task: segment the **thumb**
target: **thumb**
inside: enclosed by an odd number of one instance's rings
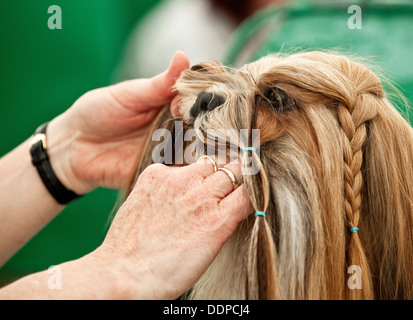
[[[170,102],[176,93],[171,89],[180,75],[184,70],[189,68],[189,61],[187,56],[184,52],[178,51],[174,55],[170,64],[169,68],[164,72],[155,76],[149,80],[148,85],[149,94],[151,94],[153,99],[152,103],[159,106]]]
[[[171,89],[180,75],[184,70],[189,68],[189,60],[185,52],[177,51],[173,57],[169,67],[166,71],[155,76],[149,79],[137,79],[125,81],[115,85],[115,93],[119,101],[125,102],[124,104],[136,110],[143,111],[154,108],[158,108],[163,106],[170,102],[176,93]]]
[[[184,70],[188,69],[190,65],[189,59],[185,53],[181,51],[177,51],[174,55],[167,71],[164,72],[165,75],[162,77],[163,74],[156,76],[152,79],[154,82],[159,81],[161,86],[170,94],[172,93],[171,88]],[[171,98],[174,94],[173,94],[168,97]],[[156,79],[159,77],[161,79]]]

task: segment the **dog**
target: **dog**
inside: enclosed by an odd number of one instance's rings
[[[151,155],[158,142],[150,138],[153,131],[160,128],[174,131],[174,121],[183,120],[184,130],[195,129],[205,133],[210,129],[260,129],[259,141],[250,137],[239,139],[239,151],[249,147],[259,148],[259,156],[253,151],[237,153],[241,157],[250,157],[260,165],[257,173],[242,176],[255,210],[265,212],[266,217],[252,215],[242,222],[208,269],[190,291],[189,299],[413,299],[413,129],[390,101],[390,97],[383,89],[383,81],[365,65],[343,55],[316,51],[282,55],[269,55],[235,70],[227,68],[216,62],[198,64],[183,72],[174,87],[181,96],[178,106],[181,118],[173,118],[167,105],[153,124],[135,175],[131,180],[129,191],[141,172],[154,161]],[[228,158],[233,157],[234,150],[228,148]]]

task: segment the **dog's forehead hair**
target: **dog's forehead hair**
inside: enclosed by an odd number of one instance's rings
[[[259,83],[261,75],[267,73],[272,69],[282,60],[274,55],[270,55],[262,58],[254,62],[243,65],[240,69],[228,69],[226,73],[221,75],[221,81],[216,81],[211,83],[211,84],[205,91],[213,92],[216,91],[220,91],[225,94],[226,91],[230,91],[234,90],[238,92],[241,91],[253,91],[255,86]],[[213,75],[214,71],[214,68],[209,68]]]
[[[275,67],[280,60],[280,59],[273,55],[269,55],[269,56],[262,57],[262,58],[254,62],[247,64],[240,68],[237,74],[247,74],[251,77],[256,81],[258,81],[260,76],[261,75],[268,72]]]

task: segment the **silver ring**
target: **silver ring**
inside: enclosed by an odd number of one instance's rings
[[[216,172],[218,170],[217,165],[214,159],[207,155],[204,155],[202,156],[198,159],[204,158],[208,159],[211,163],[213,166],[214,172]]]
[[[239,185],[237,180],[235,176],[232,171],[228,169],[223,167],[224,168],[221,168],[217,169],[226,173],[230,179],[233,185],[234,189],[234,190],[238,188]]]

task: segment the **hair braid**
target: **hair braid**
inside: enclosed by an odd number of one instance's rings
[[[360,211],[361,198],[360,193],[362,182],[362,175],[361,171],[362,159],[362,152],[361,147],[366,138],[366,129],[364,124],[357,127],[354,124],[350,110],[341,104],[338,109],[338,116],[341,127],[343,146],[344,172],[344,193],[345,197],[344,202],[344,207],[347,220],[350,227],[357,227]]]
[[[364,66],[360,64],[351,63],[347,58],[341,60],[339,69],[346,75],[348,80],[352,85],[353,90],[349,90],[349,95],[338,106],[338,119],[342,136],[344,172],[344,208],[345,220],[347,224],[349,235],[346,257],[347,263],[347,268],[353,265],[359,267],[361,271],[361,287],[356,285],[354,289],[349,282],[345,284],[347,299],[373,299],[373,283],[370,269],[364,248],[358,234],[358,227],[361,214],[361,210],[363,179],[362,171],[363,153],[362,148],[367,139],[366,121],[367,122],[377,116],[377,98],[383,98],[384,94],[380,79]]]
[[[281,299],[280,289],[278,281],[278,257],[276,245],[274,241],[273,233],[267,219],[271,217],[256,216],[251,232],[247,267],[248,271],[247,288],[247,299],[272,300]],[[269,200],[269,182],[261,161],[255,153],[252,154],[254,160],[259,162],[260,168],[258,174],[244,176],[244,183],[248,191],[255,210],[267,212]]]
[[[374,103],[369,103],[373,97],[370,93],[362,93],[356,98],[353,106],[348,107],[341,104],[338,107],[338,119],[341,126],[343,149],[344,171],[344,207],[345,219],[350,232],[347,253],[347,267],[354,265],[360,267],[361,273],[361,283],[352,288],[348,282],[346,285],[347,299],[373,299],[373,290],[371,273],[365,252],[358,234],[358,226],[361,212],[361,193],[363,184],[362,167],[363,156],[362,147],[367,138],[366,122],[374,118],[377,113]]]
[[[246,293],[247,299],[272,300],[276,300],[281,298],[279,282],[278,267],[278,255],[273,233],[267,219],[271,217],[256,216],[251,232],[249,246],[247,261],[247,274]],[[244,184],[250,196],[251,201],[255,210],[266,212],[269,207],[270,197],[270,189],[269,180],[265,169],[265,158],[262,154],[261,157],[255,152],[248,151],[243,153],[244,158],[248,154],[252,156],[252,165],[257,166],[258,170],[257,174],[249,175],[244,175]],[[258,106],[253,105],[251,109],[247,111],[248,115],[249,133],[248,139],[242,143],[244,148],[250,145],[259,147],[261,141],[254,141],[252,135],[252,129],[256,127]]]

